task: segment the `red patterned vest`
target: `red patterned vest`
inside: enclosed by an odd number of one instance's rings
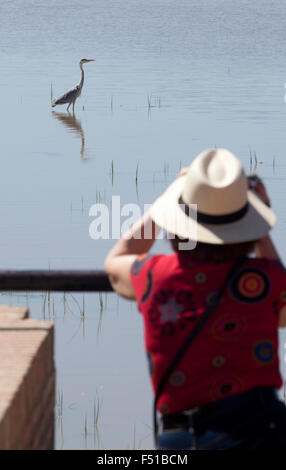
[[[158,402],[158,408],[163,414],[177,412],[193,408],[259,386],[272,386],[278,388],[282,385],[277,351],[278,347],[278,315],[280,310],[286,303],[286,272],[278,263],[264,259],[248,258],[240,268],[225,293],[221,302],[173,372]],[[131,278],[139,309],[143,315],[145,342],[153,388],[155,392],[161,378],[179,348],[209,304],[213,301],[224,281],[233,263],[217,264],[198,264],[189,257],[176,253],[172,255],[140,256],[132,266]]]

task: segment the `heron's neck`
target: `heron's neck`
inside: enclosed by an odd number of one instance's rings
[[[84,71],[82,65],[83,64],[80,64],[81,74],[81,79],[79,83],[79,87],[82,88],[84,81]]]

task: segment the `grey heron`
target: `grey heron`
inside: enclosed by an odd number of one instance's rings
[[[84,75],[83,64],[87,63],[88,62],[95,61],[95,59],[81,59],[79,63],[80,68],[81,72],[81,79],[79,83],[74,87],[70,89],[64,93],[59,97],[53,101],[52,106],[53,107],[57,106],[58,105],[69,103],[67,108],[67,112],[68,111],[71,104],[73,104],[73,113],[74,111],[74,107],[76,99],[80,96],[82,89],[84,81]]]

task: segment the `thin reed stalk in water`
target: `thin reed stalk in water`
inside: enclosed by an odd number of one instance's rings
[[[138,162],[136,167],[136,171],[135,180],[136,186],[138,186],[138,178],[139,166],[139,162]]]
[[[256,152],[254,152],[254,155],[255,167],[256,170],[258,162]]]
[[[102,402],[102,400],[100,400],[98,394],[96,399],[94,399],[94,415],[93,419],[94,435],[94,447],[96,447],[96,442],[97,444],[97,446],[100,447],[101,445],[101,441],[99,433],[99,427],[98,425],[100,413]]]
[[[46,303],[47,293],[44,294],[43,306],[42,310],[43,316],[44,321],[45,319],[45,309]]]
[[[66,292],[64,292],[63,298],[64,312],[64,317],[66,314]]]
[[[152,95],[148,95],[147,98],[148,108],[150,109],[152,106],[151,102],[152,104]]]
[[[62,419],[63,415],[63,392],[59,392],[58,394],[57,407],[56,405],[57,413],[57,419]]]
[[[82,315],[84,318],[85,314],[85,297],[83,294],[82,309]]]
[[[103,316],[103,302],[102,293],[99,293],[100,310],[99,313],[99,320],[97,330],[97,338],[100,332],[101,332]]]
[[[85,446],[87,446],[87,437],[88,433],[87,426],[87,415],[85,415],[84,431]]]
[[[111,175],[112,187],[114,183],[114,164],[112,159],[111,166]]]
[[[250,159],[250,173],[252,173],[253,162],[252,155],[251,147],[249,147]]]
[[[50,291],[48,291],[48,314],[49,318],[51,318],[50,311],[50,305],[51,301],[50,300]]]

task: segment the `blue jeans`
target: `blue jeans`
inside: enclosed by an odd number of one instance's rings
[[[203,450],[232,450],[247,449],[251,450],[266,449],[286,449],[286,406],[278,398],[274,389],[267,387],[260,387],[247,392],[232,396],[208,405],[189,415],[175,415],[163,418],[162,432],[158,434],[157,449],[184,450],[190,449]]]

